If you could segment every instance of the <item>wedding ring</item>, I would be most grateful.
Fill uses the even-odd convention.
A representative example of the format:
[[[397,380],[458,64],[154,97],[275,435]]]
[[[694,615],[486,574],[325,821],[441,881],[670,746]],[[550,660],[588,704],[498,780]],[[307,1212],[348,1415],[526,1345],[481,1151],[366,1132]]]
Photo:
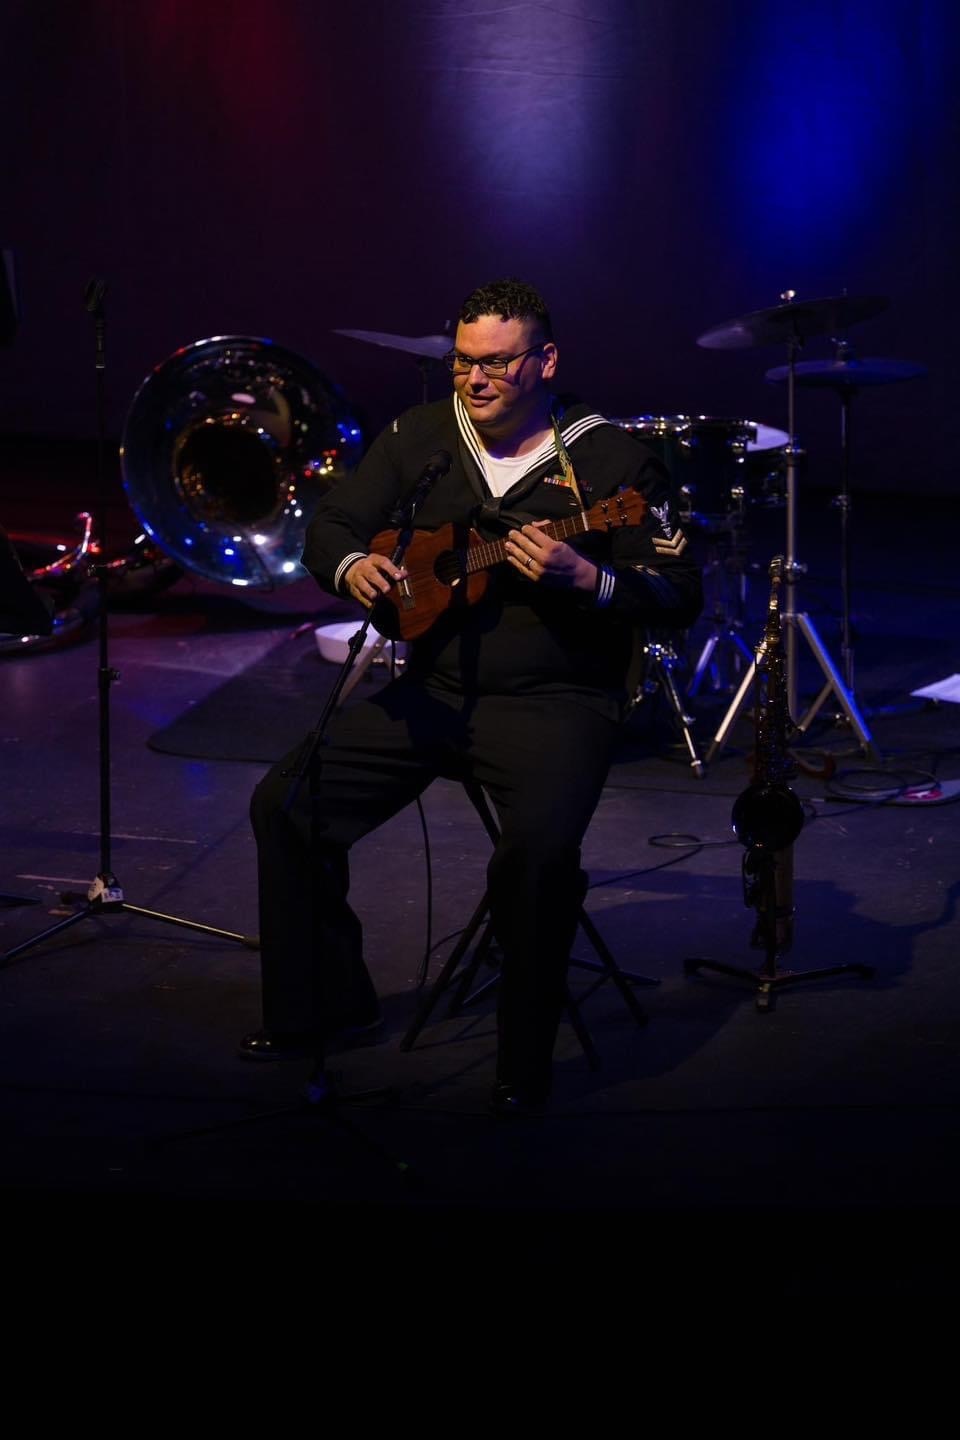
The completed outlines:
[[[533,564],[533,558],[529,556],[526,559],[526,564],[527,568],[531,568]]]

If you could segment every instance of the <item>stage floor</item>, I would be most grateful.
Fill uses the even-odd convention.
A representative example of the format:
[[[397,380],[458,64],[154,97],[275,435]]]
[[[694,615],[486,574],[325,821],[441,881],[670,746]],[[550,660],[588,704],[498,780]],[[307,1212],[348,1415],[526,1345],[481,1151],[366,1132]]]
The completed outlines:
[[[302,1101],[309,1066],[241,1064],[235,1044],[259,1022],[257,954],[241,945],[126,913],[86,919],[12,961],[0,976],[0,1093],[6,1122],[0,1180],[22,1223],[52,1210],[67,1227],[156,1206],[197,1223],[268,1206],[322,1212],[398,1265],[409,1239],[464,1229],[473,1246],[517,1244],[549,1261],[573,1219],[596,1220],[589,1242],[647,1281],[705,1283],[720,1267],[773,1292],[929,1290],[956,1284],[956,1264],[941,1252],[960,1196],[960,972],[958,958],[960,707],[912,702],[909,691],[960,670],[960,583],[952,556],[957,508],[865,499],[858,506],[854,578],[856,690],[880,758],[862,757],[847,728],[824,718],[800,750],[811,766],[832,755],[835,781],[802,773],[794,783],[809,817],[795,848],[795,969],[857,961],[876,967],[874,980],[845,976],[789,988],[762,1014],[748,985],[684,969],[691,956],[755,966],[730,807],[748,780],[749,719],[744,715],[702,780],[690,770],[661,691],[636,706],[586,844],[587,910],[622,966],[658,982],[635,990],[649,1021],[640,1029],[609,984],[583,1006],[601,1064],[593,1070],[568,1023],[558,1042],[555,1101],[542,1121],[503,1122],[486,1113],[495,1041],[490,1001],[431,1022],[408,1054],[399,1045],[414,1010],[427,930],[424,841],[415,809],[356,847],[353,892],[388,1023],[382,1043],[335,1055],[345,1092],[388,1086],[389,1094],[328,1119]],[[268,703],[249,759],[228,759],[245,724],[244,688],[283,671],[273,703],[279,729],[309,729],[330,674],[307,628],[339,615],[305,582],[273,597],[245,597],[187,576],[171,590],[112,610],[112,865],[128,902],[247,934],[257,930],[253,845],[246,807],[273,740]],[[85,891],[100,866],[97,649],[94,632],[59,652],[1,656],[4,809],[0,890],[37,902],[0,910],[0,945],[7,950],[70,913],[60,894]],[[433,872],[433,978],[482,891],[488,842],[462,791],[439,781],[425,799]],[[837,520],[826,495],[804,497],[800,532],[810,567],[800,598],[830,654],[838,658]],[[783,546],[778,511],[752,521],[749,644],[760,638],[767,559]],[[706,688],[692,707],[701,754],[723,717],[730,695]],[[905,803],[904,788],[939,782],[946,803]],[[710,629],[701,623],[683,653],[694,659]],[[805,656],[802,688],[815,691],[819,677]],[[289,681],[305,681],[299,707]],[[582,933],[576,955],[593,955]]]

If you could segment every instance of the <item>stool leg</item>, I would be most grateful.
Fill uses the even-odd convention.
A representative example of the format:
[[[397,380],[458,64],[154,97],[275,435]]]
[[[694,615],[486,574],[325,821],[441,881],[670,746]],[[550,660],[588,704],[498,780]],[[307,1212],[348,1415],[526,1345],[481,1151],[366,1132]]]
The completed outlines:
[[[489,951],[494,937],[489,918],[489,898],[486,891],[433,985],[423,997],[399,1047],[403,1051],[410,1051],[443,994],[455,983],[457,987],[447,1014],[453,1016],[485,994],[500,981],[497,973],[471,993],[479,968]],[[595,972],[599,977],[580,999],[575,999],[568,986],[565,991],[565,1010],[591,1069],[598,1070],[601,1064],[599,1055],[581,1013],[581,1002],[608,980],[613,982],[636,1023],[644,1026],[648,1018],[632,991],[633,985],[659,985],[659,979],[622,970],[581,903],[578,923],[590,941],[600,962],[571,960],[572,965]],[[499,838],[499,830],[481,786],[468,783],[464,787],[494,846]],[[486,926],[472,955],[458,975],[458,969],[485,920]],[[581,871],[581,900],[585,895],[589,884],[586,872]]]
[[[583,1021],[579,1006],[567,987],[566,994],[566,1011],[572,1027],[583,1050],[591,1070],[596,1071],[602,1069],[600,1058],[588,1029]]]
[[[626,972],[620,968],[586,910],[581,909],[579,922],[601,960],[601,965],[589,962],[576,962],[580,968],[600,971],[614,983],[637,1024],[645,1024],[648,1017],[633,993],[631,986],[637,984],[656,985],[660,983],[658,979]]]
[[[485,893],[434,983],[422,998],[413,1020],[402,1038],[400,1045],[401,1052],[412,1049],[421,1030],[446,989],[452,984],[457,967],[469,948],[487,913],[487,898]]]
[[[496,983],[496,975],[471,992],[478,970],[490,951],[493,941],[492,927],[489,920],[470,960],[461,972],[456,992],[448,1011],[449,1016],[455,1015],[468,1005],[480,998]]]

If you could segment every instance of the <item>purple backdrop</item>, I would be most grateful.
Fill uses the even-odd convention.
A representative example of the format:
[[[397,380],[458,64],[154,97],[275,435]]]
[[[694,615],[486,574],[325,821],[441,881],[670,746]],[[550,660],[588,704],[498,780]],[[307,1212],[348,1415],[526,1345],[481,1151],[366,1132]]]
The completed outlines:
[[[614,414],[697,412],[785,425],[785,397],[763,374],[785,358],[777,350],[703,351],[694,338],[718,322],[773,303],[786,286],[807,298],[838,293],[889,295],[888,312],[850,331],[858,352],[926,363],[928,379],[863,393],[854,404],[855,484],[863,489],[955,493],[960,433],[953,396],[958,372],[953,270],[958,238],[957,15],[948,0],[807,0],[801,12],[771,0],[543,0],[406,0],[272,0],[6,0],[3,242],[17,253],[23,319],[15,343],[0,354],[2,429],[10,435],[89,435],[95,429],[92,325],[81,300],[90,275],[108,282],[107,359],[111,433],[118,433],[140,379],[176,348],[212,334],[264,334],[304,354],[343,388],[372,431],[420,394],[420,374],[410,358],[331,334],[340,326],[413,334],[441,331],[474,284],[510,272],[540,285],[554,309],[565,386]],[[835,484],[839,408],[832,394],[801,394],[798,433],[811,450],[810,485]],[[809,344],[804,359],[829,355],[827,337]]]

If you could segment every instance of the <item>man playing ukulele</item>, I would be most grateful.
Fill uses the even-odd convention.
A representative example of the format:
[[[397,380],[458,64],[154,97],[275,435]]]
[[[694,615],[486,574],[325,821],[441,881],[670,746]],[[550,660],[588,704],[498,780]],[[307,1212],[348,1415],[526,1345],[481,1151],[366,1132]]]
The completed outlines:
[[[313,824],[307,783],[287,809],[289,756],[258,785],[251,808],[259,855],[264,1027],[240,1043],[245,1059],[312,1057],[338,1028],[376,1024],[379,1004],[362,956],[361,925],[347,903],[349,847],[417,797],[438,776],[480,784],[493,802],[502,832],[488,867],[489,910],[503,961],[498,997],[497,1072],[490,1104],[503,1113],[539,1108],[549,1095],[553,1048],[564,1004],[567,965],[584,891],[579,848],[608,774],[625,702],[625,677],[637,624],[690,626],[702,606],[700,578],[679,525],[670,477],[650,450],[583,404],[563,408],[550,392],[559,357],[545,303],[532,287],[508,279],[478,289],[465,300],[448,363],[453,375],[453,398],[405,411],[376,439],[355,474],[326,495],[309,527],[303,561],[324,589],[394,613],[400,627],[419,594],[404,596],[404,571],[391,560],[389,537],[412,494],[418,495],[411,558],[423,531],[458,535],[464,556],[484,560],[484,585],[439,581],[422,601],[437,613],[411,643],[405,672],[373,697],[337,713],[318,757]]]

